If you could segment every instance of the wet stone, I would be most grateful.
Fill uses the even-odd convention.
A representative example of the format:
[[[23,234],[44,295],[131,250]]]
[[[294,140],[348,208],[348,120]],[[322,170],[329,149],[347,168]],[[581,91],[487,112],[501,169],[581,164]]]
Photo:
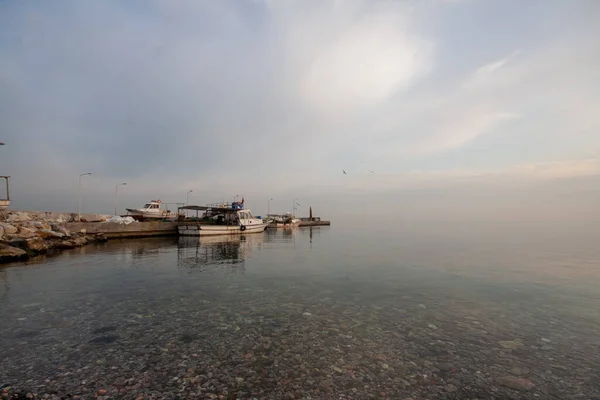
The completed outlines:
[[[534,388],[535,384],[529,380],[512,376],[505,376],[496,379],[496,383],[503,386],[516,390],[521,391],[528,391]]]
[[[15,337],[23,339],[24,338],[30,338],[35,337],[41,334],[41,332],[40,331],[24,330],[25,331],[20,331],[16,333],[15,332]]]
[[[106,326],[99,328],[91,332],[94,334],[101,334],[115,331],[118,328],[115,326]]]
[[[107,336],[102,336],[94,338],[89,341],[89,343],[94,344],[109,344],[114,342],[118,340],[119,338],[118,336],[114,335],[105,335]]]
[[[10,281],[9,301],[0,304],[1,380],[12,385],[1,398],[30,393],[38,398],[151,400],[164,399],[329,399],[498,400],[591,399],[597,395],[598,348],[596,326],[591,317],[574,316],[556,307],[523,303],[466,301],[466,293],[458,300],[433,292],[411,291],[411,287],[369,288],[366,283],[353,284],[330,282],[305,283],[301,278],[258,281],[261,262],[232,263],[211,261],[213,265],[193,261],[202,272],[190,271],[187,260],[175,259],[186,250],[171,248],[158,277],[143,279],[155,268],[154,261],[161,258],[154,242],[137,250],[127,246],[127,256],[109,260],[106,270],[119,277],[108,282],[97,281],[99,272],[92,267],[92,280],[58,294],[41,284],[38,288],[19,286],[19,280]],[[12,305],[11,293],[19,293],[25,300]],[[132,252],[134,268],[122,272]],[[214,253],[230,249],[222,244],[209,249]],[[81,275],[80,258],[71,268]],[[256,269],[244,276],[241,268]],[[29,281],[45,281],[43,274]],[[20,279],[28,273],[24,268],[19,271]],[[540,338],[552,337],[551,344]]]
[[[197,336],[192,334],[184,334],[179,337],[180,341],[184,343],[190,343],[196,340],[197,340]]]
[[[510,340],[508,341],[500,341],[499,343],[503,348],[510,349],[520,349],[524,348],[524,344],[516,340]]]

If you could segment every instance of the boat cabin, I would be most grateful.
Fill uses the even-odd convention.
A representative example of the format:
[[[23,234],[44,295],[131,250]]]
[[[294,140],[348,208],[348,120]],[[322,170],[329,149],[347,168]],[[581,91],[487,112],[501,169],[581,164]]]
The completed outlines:
[[[256,218],[252,214],[250,210],[224,209],[215,209],[209,210],[202,214],[201,221],[212,222],[218,225],[246,225],[248,220]]]
[[[205,206],[186,206],[178,208],[180,212],[185,210],[196,211],[196,217],[192,219],[204,224],[210,224],[234,226],[252,224],[251,220],[260,220],[260,217],[254,217],[250,210],[243,208],[243,203],[234,203],[224,206],[222,204],[218,204]],[[199,211],[204,211],[200,216]]]
[[[153,212],[159,212],[161,203],[161,200],[151,200],[151,202],[144,205],[141,209],[141,210]]]

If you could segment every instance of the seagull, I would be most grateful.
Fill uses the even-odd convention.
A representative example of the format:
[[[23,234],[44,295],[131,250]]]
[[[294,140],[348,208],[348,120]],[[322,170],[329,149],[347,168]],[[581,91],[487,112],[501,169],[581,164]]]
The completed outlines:
[[[343,174],[347,174],[345,170],[343,170]]]

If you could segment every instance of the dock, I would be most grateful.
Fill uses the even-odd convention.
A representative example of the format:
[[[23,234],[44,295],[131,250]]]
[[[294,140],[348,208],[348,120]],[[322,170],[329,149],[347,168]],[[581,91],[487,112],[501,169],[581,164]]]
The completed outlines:
[[[296,221],[292,224],[279,222],[272,222],[267,225],[267,229],[288,228],[292,226],[301,227],[329,226],[331,225],[331,221],[323,220],[319,217],[313,216],[312,207],[309,207],[309,217],[303,217],[299,218],[300,222],[296,225]],[[288,214],[290,219],[296,218],[289,213]]]
[[[301,221],[298,226],[301,227],[323,226],[330,226],[332,222],[323,220],[318,219],[320,220],[307,221],[301,220]]]
[[[332,222],[324,220],[323,220],[319,217],[314,217],[312,211],[312,207],[309,207],[309,217],[304,217],[300,218],[300,222],[299,226],[301,227],[322,226],[330,226]]]
[[[137,222],[126,225],[125,224],[105,222],[70,222],[62,224],[66,229],[72,232],[84,232],[90,235],[103,234],[107,239],[124,238],[138,238],[158,236],[162,236],[179,235],[177,226],[183,222],[146,221],[148,222]],[[330,226],[331,221],[324,221],[320,220],[307,221],[301,220],[298,227]],[[271,226],[270,225],[266,228],[277,228],[275,225]]]
[[[131,223],[127,225],[118,223],[106,222],[69,222],[63,224],[65,228],[72,232],[80,232],[92,235],[102,233],[107,239],[120,238],[135,238],[161,236],[178,235],[177,222],[150,221],[148,222],[139,222]]]
[[[329,226],[331,225],[331,221],[321,220],[320,218],[311,220],[307,218],[302,218],[298,224],[294,225],[272,222],[267,225],[267,229],[289,228],[290,226],[302,227]]]

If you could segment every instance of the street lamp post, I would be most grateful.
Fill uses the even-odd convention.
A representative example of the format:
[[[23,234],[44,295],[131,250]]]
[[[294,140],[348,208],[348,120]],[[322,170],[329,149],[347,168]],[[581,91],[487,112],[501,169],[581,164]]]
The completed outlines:
[[[89,173],[84,173],[79,175],[78,197],[78,222],[81,222],[81,210],[82,206],[81,193],[81,180],[82,176],[89,175],[91,175],[91,173],[87,172]]]
[[[127,185],[127,183],[120,183],[115,186],[115,202],[114,213],[115,217],[117,215],[118,203],[118,187],[120,186]]]
[[[272,199],[274,198],[270,198],[268,201],[268,214],[267,212],[268,216],[270,213],[270,201],[274,200]]]
[[[192,191],[193,193],[193,190],[189,190],[186,195],[186,205],[190,204],[189,203],[189,195]]]

